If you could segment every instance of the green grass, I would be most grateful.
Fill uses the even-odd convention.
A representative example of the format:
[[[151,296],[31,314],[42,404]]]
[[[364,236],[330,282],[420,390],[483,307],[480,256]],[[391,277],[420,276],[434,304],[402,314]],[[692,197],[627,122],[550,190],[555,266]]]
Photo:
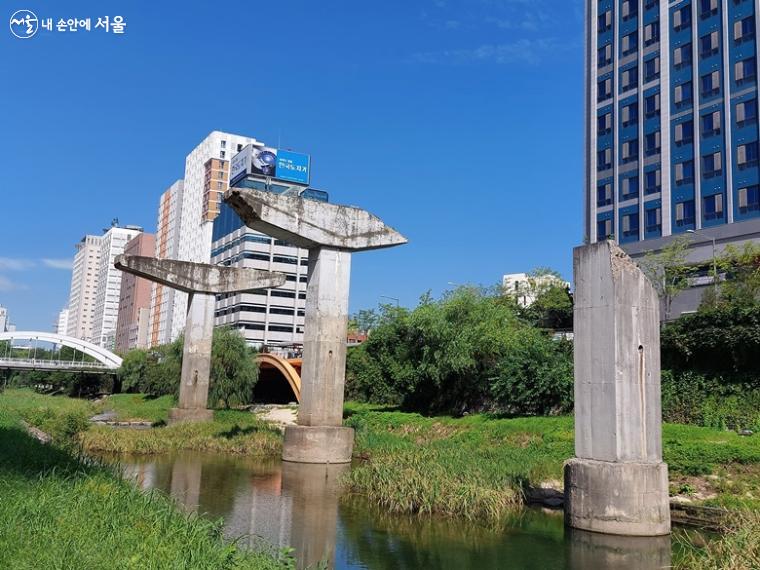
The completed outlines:
[[[159,422],[166,417],[174,401],[168,396],[150,400],[138,394],[126,394],[111,396],[96,406],[87,401],[60,396],[41,395],[29,390],[6,390],[0,397],[0,405],[5,409],[12,411],[31,424],[61,439],[80,429],[79,442],[85,452],[106,453],[154,454],[182,450],[189,450],[265,456],[278,456],[281,452],[282,436],[278,430],[249,412],[236,410],[215,410],[212,423],[182,424],[144,429],[135,429],[88,425],[85,419],[99,410],[113,408],[122,419],[138,418]]]
[[[687,544],[683,549],[683,555],[677,558],[674,565],[674,570],[757,570],[760,566],[760,511],[743,511],[736,513],[730,523],[730,527],[718,538],[708,541],[701,547],[696,547]]]
[[[168,395],[155,398],[149,398],[142,394],[115,394],[108,397],[97,405],[99,412],[111,411],[116,412],[116,421],[149,421],[154,423],[165,422],[168,418],[169,409],[176,405],[173,397]]]
[[[428,417],[350,402],[346,406],[346,424],[356,428],[355,454],[363,460],[351,472],[347,479],[348,488],[389,511],[407,513],[433,513],[462,516],[471,519],[494,519],[502,517],[521,505],[523,488],[551,479],[561,486],[563,462],[574,454],[573,417],[545,417],[502,419],[480,414],[457,419],[446,417]],[[671,479],[677,487],[682,487],[685,480],[696,481],[714,496],[704,503],[733,508],[760,508],[760,437],[742,437],[734,433],[692,426],[665,424],[663,428],[664,460],[669,463]]]
[[[260,569],[281,568],[286,564],[265,553],[245,552],[223,540],[219,524],[183,514],[170,500],[159,494],[145,495],[104,467],[83,463],[62,448],[41,444],[21,430],[19,413],[9,409],[5,394],[0,396],[0,567],[17,570],[86,568],[159,569]]]

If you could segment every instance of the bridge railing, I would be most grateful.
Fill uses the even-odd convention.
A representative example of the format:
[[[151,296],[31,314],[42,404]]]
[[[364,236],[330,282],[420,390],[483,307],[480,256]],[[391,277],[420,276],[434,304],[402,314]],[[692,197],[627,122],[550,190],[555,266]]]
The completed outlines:
[[[0,366],[34,367],[39,368],[74,369],[80,370],[83,369],[109,369],[110,367],[102,363],[95,361],[83,361],[61,360],[23,358],[10,358],[0,356]]]

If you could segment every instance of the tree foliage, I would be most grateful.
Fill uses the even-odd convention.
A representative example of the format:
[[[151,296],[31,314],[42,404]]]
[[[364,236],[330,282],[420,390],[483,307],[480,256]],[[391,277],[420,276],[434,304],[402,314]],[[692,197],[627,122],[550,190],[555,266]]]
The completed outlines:
[[[520,317],[513,301],[498,292],[469,287],[461,287],[434,301],[428,293],[422,297],[419,305],[412,311],[402,308],[384,307],[378,324],[366,342],[350,351],[347,367],[347,397],[373,402],[398,404],[407,409],[428,412],[460,413],[470,410],[489,409],[517,413],[543,413],[571,408],[572,374],[568,351],[547,334],[529,325]]]
[[[679,236],[658,252],[649,251],[637,264],[647,276],[663,302],[665,319],[670,319],[672,304],[677,295],[689,286],[688,278],[693,274],[693,268],[687,265],[686,261],[690,240],[688,236]]]

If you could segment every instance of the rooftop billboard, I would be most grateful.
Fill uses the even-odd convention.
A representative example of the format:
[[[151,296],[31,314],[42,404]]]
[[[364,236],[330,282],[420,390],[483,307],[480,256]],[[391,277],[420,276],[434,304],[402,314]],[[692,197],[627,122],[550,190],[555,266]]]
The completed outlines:
[[[231,164],[230,179],[232,183],[237,179],[245,175],[251,174],[305,185],[309,185],[310,175],[310,156],[292,151],[267,147],[256,147],[252,145],[248,145],[233,157]]]

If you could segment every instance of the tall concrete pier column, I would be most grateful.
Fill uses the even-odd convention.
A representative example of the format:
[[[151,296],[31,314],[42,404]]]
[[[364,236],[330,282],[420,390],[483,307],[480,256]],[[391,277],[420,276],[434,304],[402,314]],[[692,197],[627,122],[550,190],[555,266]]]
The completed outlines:
[[[662,462],[661,427],[659,299],[650,282],[626,254],[613,242],[605,241],[574,249],[575,308],[574,323],[575,402],[575,457],[565,464],[565,523],[574,528],[610,534],[644,536],[664,535],[670,533],[670,521],[667,465]]]
[[[115,261],[115,268],[187,293],[188,305],[185,332],[180,387],[179,406],[169,410],[169,423],[210,421],[213,417],[213,411],[207,408],[211,366],[212,343],[214,324],[215,294],[244,292],[284,285],[286,278],[285,274],[268,272],[252,269],[225,267],[199,263],[128,255],[119,255]]]
[[[241,188],[230,188],[225,195],[225,199],[249,227],[309,250],[309,273],[307,287],[300,406],[297,425],[286,427],[283,449],[283,460],[302,463],[347,463],[351,460],[354,434],[352,429],[342,426],[351,258],[352,252],[389,247],[406,243],[407,239],[368,212],[354,207],[337,205],[263,191]]]
[[[207,408],[208,392],[210,377],[215,297],[214,295],[203,293],[189,293],[188,298],[187,315],[185,329],[185,341],[183,347],[182,369],[178,407],[169,410],[169,418],[170,422],[185,421],[207,421],[213,419],[213,411]]]

